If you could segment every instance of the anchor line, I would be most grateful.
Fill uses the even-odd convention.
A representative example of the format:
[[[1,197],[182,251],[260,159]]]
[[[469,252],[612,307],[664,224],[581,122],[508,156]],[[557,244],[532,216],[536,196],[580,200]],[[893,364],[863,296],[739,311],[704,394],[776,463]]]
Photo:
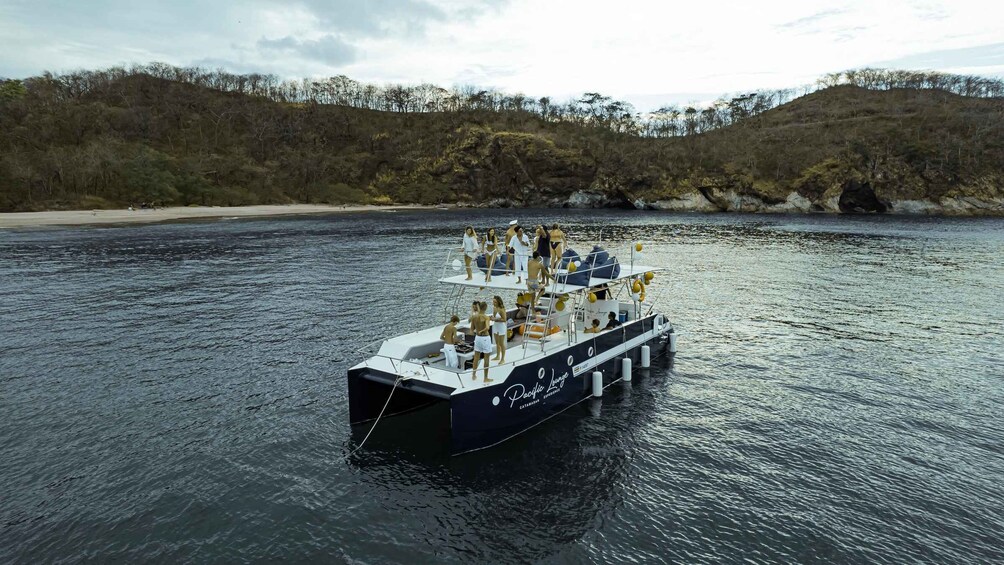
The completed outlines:
[[[398,375],[396,379],[381,411],[368,432],[360,444],[347,454],[346,458],[350,457],[357,451],[362,448],[376,427],[386,410],[393,395],[397,388],[397,385],[404,379],[404,375]]]

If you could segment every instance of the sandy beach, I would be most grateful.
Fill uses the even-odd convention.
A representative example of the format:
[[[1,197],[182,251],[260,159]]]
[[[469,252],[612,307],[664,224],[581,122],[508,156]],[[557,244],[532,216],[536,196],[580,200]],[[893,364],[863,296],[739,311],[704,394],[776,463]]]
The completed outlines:
[[[59,226],[109,224],[148,223],[174,220],[293,215],[408,209],[429,209],[435,207],[412,205],[390,206],[362,205],[347,205],[343,206],[296,204],[294,205],[267,205],[232,207],[173,207],[157,209],[137,209],[53,211],[13,213],[0,213],[0,228]]]

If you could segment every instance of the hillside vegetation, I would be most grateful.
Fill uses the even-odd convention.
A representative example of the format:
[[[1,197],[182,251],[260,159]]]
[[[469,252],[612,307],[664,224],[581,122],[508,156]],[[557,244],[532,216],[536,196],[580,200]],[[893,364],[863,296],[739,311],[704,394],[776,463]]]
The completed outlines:
[[[117,207],[145,202],[163,205],[237,205],[267,203],[455,203],[488,206],[613,206],[689,210],[975,213],[1004,213],[1004,92],[998,82],[946,75],[908,74],[899,82],[864,83],[858,75],[832,75],[819,89],[793,99],[793,92],[761,92],[721,100],[710,108],[665,108],[641,117],[627,105],[591,92],[564,105],[491,91],[448,91],[430,86],[372,88],[339,76],[324,83],[280,83],[274,77],[182,74],[183,69],[161,67],[130,72],[118,70],[0,82],[0,211]]]

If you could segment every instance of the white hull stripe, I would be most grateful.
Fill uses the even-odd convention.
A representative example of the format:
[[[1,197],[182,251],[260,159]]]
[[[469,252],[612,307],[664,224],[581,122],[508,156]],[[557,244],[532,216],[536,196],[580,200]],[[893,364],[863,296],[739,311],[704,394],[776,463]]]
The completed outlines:
[[[639,346],[664,332],[654,329],[640,335],[626,342],[620,346],[614,347],[573,367],[573,376],[577,376],[590,369],[626,353],[632,349]]]

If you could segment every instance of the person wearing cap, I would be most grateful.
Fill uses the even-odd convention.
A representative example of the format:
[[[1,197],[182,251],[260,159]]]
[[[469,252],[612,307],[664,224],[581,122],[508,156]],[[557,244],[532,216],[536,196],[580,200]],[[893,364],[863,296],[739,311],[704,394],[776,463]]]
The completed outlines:
[[[509,222],[509,227],[506,232],[504,241],[505,245],[504,254],[505,255],[506,271],[505,275],[511,275],[513,270],[514,254],[514,250],[509,244],[515,234],[518,223],[517,219]]]

